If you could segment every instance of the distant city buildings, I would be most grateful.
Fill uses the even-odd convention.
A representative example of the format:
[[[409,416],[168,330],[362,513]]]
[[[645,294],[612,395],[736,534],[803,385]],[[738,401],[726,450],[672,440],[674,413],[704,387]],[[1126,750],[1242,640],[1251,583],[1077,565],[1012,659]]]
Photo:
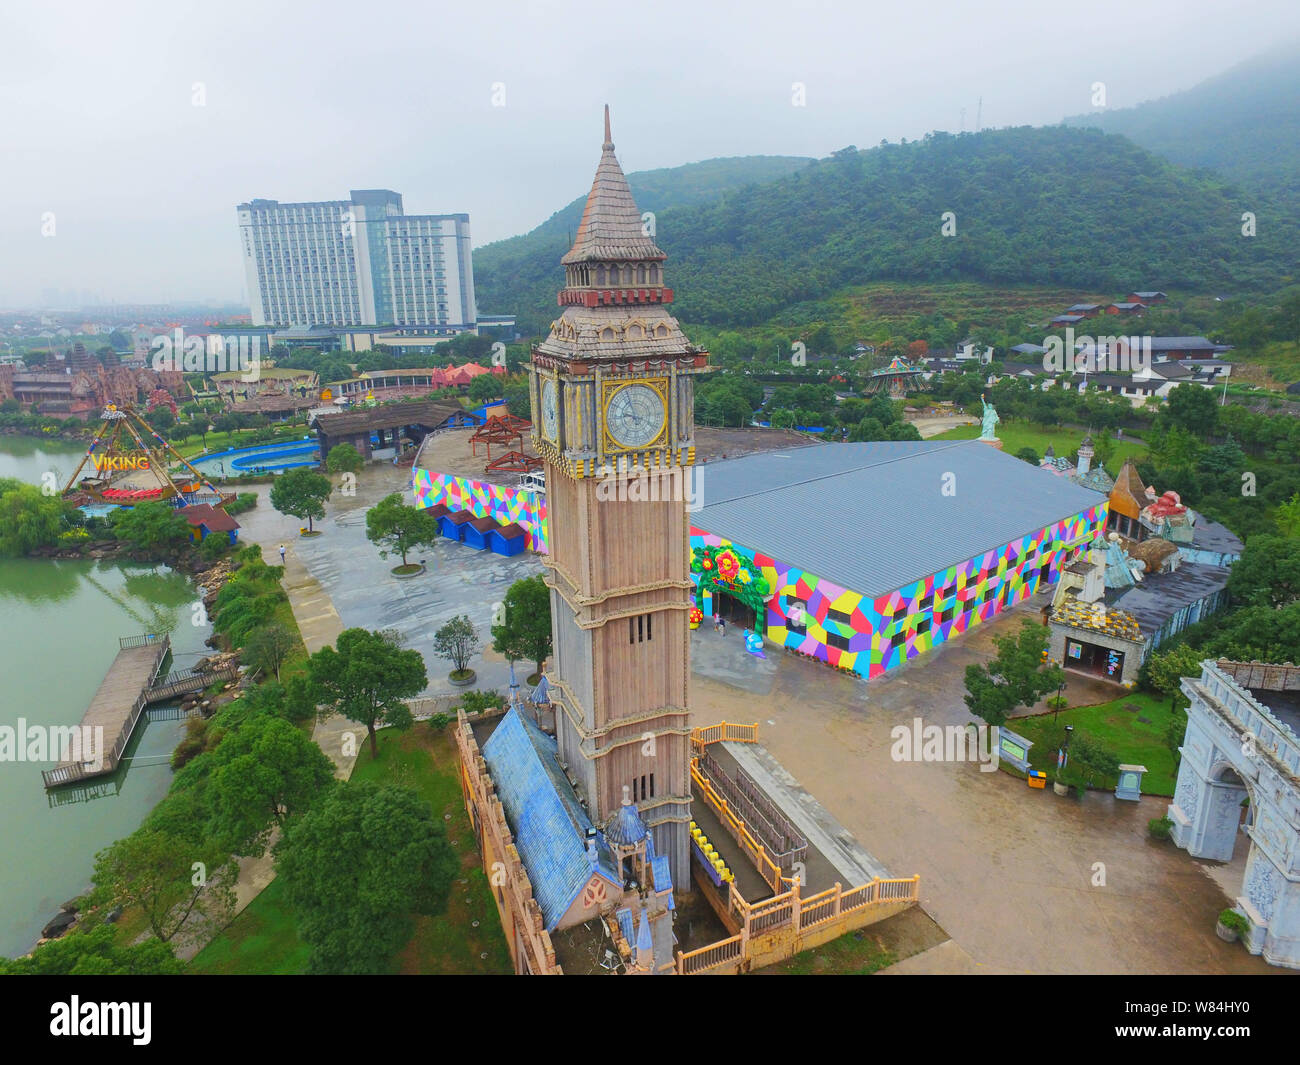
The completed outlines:
[[[257,199],[238,205],[237,214],[253,326],[324,327],[392,326],[418,329],[424,337],[445,337],[476,328],[477,318],[473,281],[468,214],[405,215],[400,194],[387,190],[352,190],[348,200],[294,203]]]

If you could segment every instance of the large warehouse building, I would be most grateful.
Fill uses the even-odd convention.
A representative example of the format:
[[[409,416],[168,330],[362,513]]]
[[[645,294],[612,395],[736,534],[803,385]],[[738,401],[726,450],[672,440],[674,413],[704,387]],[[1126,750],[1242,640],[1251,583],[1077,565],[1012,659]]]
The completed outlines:
[[[982,442],[935,440],[799,446],[698,465],[695,509],[688,514],[695,599],[705,617],[721,613],[735,625],[758,630],[769,641],[865,677],[876,677],[1057,581],[1061,568],[1106,528],[1108,497],[1043,471]],[[543,554],[549,550],[545,495],[416,466],[412,476],[416,506],[441,505],[523,528],[530,548]]]
[[[872,678],[987,619],[1058,579],[1059,568],[1072,560],[1075,548],[1105,529],[1107,498],[1063,479],[1044,477],[1041,471],[980,441],[931,440],[814,446],[763,453],[704,466],[701,506],[691,514],[692,576],[704,615],[721,613],[735,623],[757,628],[771,642]]]

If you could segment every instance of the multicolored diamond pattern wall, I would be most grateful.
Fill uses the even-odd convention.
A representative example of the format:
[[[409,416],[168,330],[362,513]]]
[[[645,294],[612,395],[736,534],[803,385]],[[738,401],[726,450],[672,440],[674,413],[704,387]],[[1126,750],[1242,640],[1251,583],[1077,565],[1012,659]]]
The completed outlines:
[[[417,467],[413,471],[413,486],[415,505],[424,509],[442,503],[452,511],[468,511],[479,517],[490,516],[501,524],[516,523],[528,532],[528,546],[533,552],[543,553],[547,551],[546,505],[543,498],[533,492],[465,478],[456,477]]]
[[[1011,543],[917,581],[887,595],[873,599],[692,526],[691,549],[728,546],[754,562],[773,591],[762,620],[768,640],[867,677],[875,677],[990,618],[1058,579],[1060,566],[1073,560],[1069,545],[1086,536],[1090,540],[1104,528],[1109,504],[1105,502]],[[712,594],[701,586],[695,573],[698,601],[706,614],[712,613]]]

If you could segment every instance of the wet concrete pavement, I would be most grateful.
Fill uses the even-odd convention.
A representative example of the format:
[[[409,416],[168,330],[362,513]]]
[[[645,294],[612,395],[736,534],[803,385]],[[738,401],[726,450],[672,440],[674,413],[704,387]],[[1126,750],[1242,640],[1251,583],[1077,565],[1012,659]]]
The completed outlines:
[[[1163,815],[1168,800],[1151,798],[1130,804],[1096,791],[1079,800],[1032,789],[1006,773],[981,771],[976,763],[893,762],[890,729],[920,716],[926,724],[962,724],[973,721],[962,702],[964,667],[992,653],[991,636],[1015,630],[1021,617],[1037,617],[1037,604],[974,630],[886,677],[866,683],[794,656],[768,651],[774,670],[759,669],[740,687],[730,683],[735,649],[717,649],[713,632],[698,629],[693,640],[693,719],[698,723],[759,720],[759,740],[893,875],[921,874],[921,905],[956,940],[956,947],[911,960],[912,970],[1057,973],[1192,973],[1281,972],[1214,935],[1216,913],[1231,902],[1214,877],[1240,884],[1248,842],[1243,836],[1234,862],[1226,867],[1194,860],[1168,843],[1155,843],[1146,837],[1147,820]],[[1076,702],[1100,701],[1088,685],[1066,689]],[[1115,698],[1115,689],[1103,685],[1102,698]]]
[[[269,502],[269,486],[259,486],[260,506],[239,516],[242,539],[262,544],[267,562],[278,563],[278,545],[286,544],[286,583],[292,595],[294,582],[316,581],[323,599],[294,604],[308,649],[315,650],[312,637],[319,621],[323,643],[331,643],[342,628],[395,629],[404,634],[406,646],[422,652],[430,680],[424,696],[453,695],[460,691],[446,679],[453,665],[433,652],[435,631],[457,614],[470,616],[481,645],[468,664],[479,675],[471,687],[508,692],[509,664],[491,649],[490,629],[495,608],[515,580],[543,572],[537,557],[528,553],[509,558],[445,540],[408,553],[408,561],[424,560],[427,572],[411,578],[395,578],[389,571],[401,558],[380,559],[378,547],[366,539],[365,512],[388,494],[399,491],[409,502],[410,470],[375,463],[358,475],[353,496],[338,491],[326,504],[326,519],[315,524],[323,535],[309,538],[298,535],[299,522],[275,512]],[[516,665],[516,678],[522,686],[536,664],[522,661]]]

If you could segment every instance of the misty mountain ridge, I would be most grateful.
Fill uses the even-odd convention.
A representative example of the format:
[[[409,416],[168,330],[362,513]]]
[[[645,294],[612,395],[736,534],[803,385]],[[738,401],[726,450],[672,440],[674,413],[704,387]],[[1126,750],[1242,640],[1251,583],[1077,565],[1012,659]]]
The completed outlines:
[[[1125,291],[1148,287],[1273,289],[1293,273],[1300,227],[1261,195],[1245,205],[1241,192],[1213,174],[1182,169],[1121,137],[1090,129],[1061,125],[928,135],[921,141],[844,150],[766,182],[743,184],[747,160],[734,160],[734,184],[689,203],[674,202],[673,170],[656,172],[656,198],[639,206],[656,212],[656,240],[669,256],[665,275],[678,296],[674,312],[685,321],[722,326],[758,325],[794,305],[874,280],[952,280],[1065,285],[1084,291]],[[580,199],[531,233],[476,250],[476,286],[481,305],[518,314],[521,333],[543,333],[556,313],[555,296],[563,281],[558,263],[581,213]],[[1259,211],[1259,236],[1243,237],[1241,215],[1246,209]],[[955,236],[940,233],[945,211],[955,215]]]

